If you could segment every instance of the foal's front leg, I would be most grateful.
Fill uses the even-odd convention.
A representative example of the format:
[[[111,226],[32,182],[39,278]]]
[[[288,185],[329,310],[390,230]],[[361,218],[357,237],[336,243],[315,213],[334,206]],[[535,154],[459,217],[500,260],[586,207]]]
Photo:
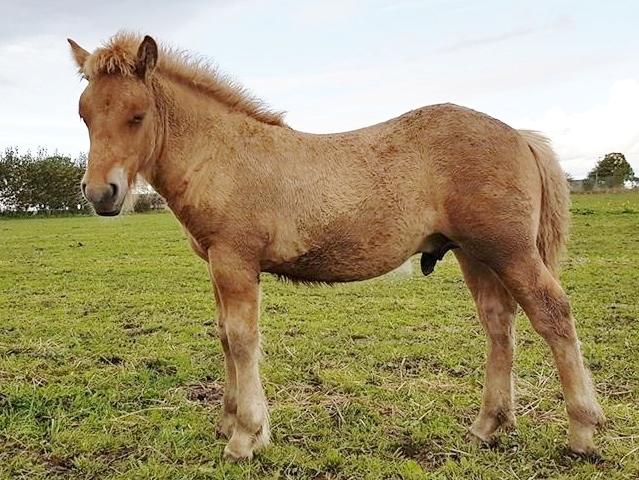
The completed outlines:
[[[258,326],[259,308],[259,297],[258,272],[238,261],[233,264],[227,254],[221,262],[210,263],[211,272],[217,289],[218,303],[222,305],[222,323],[220,327],[220,336],[226,355],[230,357],[227,363],[227,375],[231,377],[235,374],[235,383],[234,396],[228,396],[229,408],[235,407],[235,416],[231,411],[227,411],[227,397],[225,394],[225,412],[222,427],[227,420],[231,423],[228,433],[232,435],[224,451],[225,457],[232,459],[252,458],[254,451],[266,445],[270,438],[267,405],[259,375],[260,338]],[[233,386],[230,379],[229,386]]]
[[[231,354],[226,329],[226,325],[223,306],[214,281],[212,272],[210,272],[213,283],[213,290],[218,311],[217,329],[224,354],[226,377],[224,388],[223,405],[223,413],[218,428],[218,434],[226,438],[230,439],[233,433],[236,421],[237,405],[237,397],[236,374],[235,364]]]

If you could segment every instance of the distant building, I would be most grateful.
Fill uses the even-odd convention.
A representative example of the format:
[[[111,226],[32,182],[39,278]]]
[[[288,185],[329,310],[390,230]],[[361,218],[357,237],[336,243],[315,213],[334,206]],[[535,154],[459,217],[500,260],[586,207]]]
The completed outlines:
[[[569,183],[571,193],[572,192],[581,192],[585,191],[585,179],[569,179],[568,181]]]

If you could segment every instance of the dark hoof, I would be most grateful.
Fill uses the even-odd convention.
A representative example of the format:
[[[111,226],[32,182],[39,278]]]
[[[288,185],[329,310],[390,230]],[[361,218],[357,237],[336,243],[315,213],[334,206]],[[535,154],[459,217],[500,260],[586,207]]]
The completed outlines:
[[[564,454],[569,457],[580,460],[584,460],[590,463],[597,464],[604,464],[605,460],[598,449],[589,449],[585,451],[577,451],[573,450],[568,447],[564,447]]]
[[[465,437],[467,442],[480,446],[487,447],[495,447],[498,443],[498,439],[496,435],[492,435],[488,438],[483,438],[475,434],[471,431],[468,431]]]

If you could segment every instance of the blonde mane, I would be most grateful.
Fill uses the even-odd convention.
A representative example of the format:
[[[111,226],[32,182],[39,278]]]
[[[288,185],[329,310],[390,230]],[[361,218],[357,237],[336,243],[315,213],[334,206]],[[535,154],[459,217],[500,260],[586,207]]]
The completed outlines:
[[[251,95],[247,90],[236,82],[220,72],[205,59],[193,57],[189,53],[162,46],[158,56],[157,72],[176,82],[189,85],[206,94],[211,96],[234,111],[239,111],[264,123],[280,126],[286,126],[283,120],[283,112],[272,112],[265,103]],[[103,47],[97,49],[89,56],[80,72],[89,79],[102,74],[120,74],[126,76],[134,76],[137,56],[137,50],[142,40],[141,36],[127,32],[120,32],[109,39]]]

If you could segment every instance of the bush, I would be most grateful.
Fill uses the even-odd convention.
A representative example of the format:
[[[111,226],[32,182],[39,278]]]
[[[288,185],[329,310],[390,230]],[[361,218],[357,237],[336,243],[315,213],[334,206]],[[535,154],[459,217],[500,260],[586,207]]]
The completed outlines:
[[[162,210],[167,206],[164,200],[158,193],[143,193],[134,195],[134,203],[133,208],[134,212],[138,213],[151,211],[156,210]]]
[[[77,213],[86,211],[86,207],[82,199],[80,188],[81,179],[84,173],[84,157],[74,160],[69,157],[56,154],[49,156],[45,150],[40,150],[34,156],[30,152],[20,155],[17,149],[6,149],[0,158],[0,211],[7,213],[18,214],[27,212],[40,213]]]

